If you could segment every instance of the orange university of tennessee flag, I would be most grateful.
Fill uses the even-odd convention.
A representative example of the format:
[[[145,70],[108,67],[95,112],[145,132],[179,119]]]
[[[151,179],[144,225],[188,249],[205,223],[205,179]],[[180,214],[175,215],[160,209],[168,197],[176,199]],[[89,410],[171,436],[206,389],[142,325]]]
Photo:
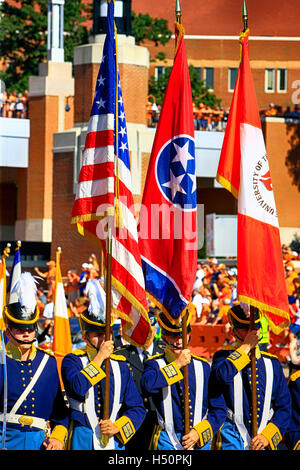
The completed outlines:
[[[239,301],[259,308],[267,318],[270,328],[275,334],[279,334],[290,322],[288,298],[286,289],[278,220],[268,160],[261,125],[256,96],[250,65],[248,47],[249,29],[240,35],[241,51],[241,59],[218,168],[217,175],[218,182],[231,192],[238,202],[237,257],[238,278],[237,291]]]
[[[72,344],[70,327],[66,301],[64,289],[62,281],[61,271],[60,264],[60,259],[61,251],[58,247],[56,254],[56,284],[54,304],[54,321],[53,340],[53,344],[52,348],[57,360],[60,369],[61,362],[64,356],[72,351]]]

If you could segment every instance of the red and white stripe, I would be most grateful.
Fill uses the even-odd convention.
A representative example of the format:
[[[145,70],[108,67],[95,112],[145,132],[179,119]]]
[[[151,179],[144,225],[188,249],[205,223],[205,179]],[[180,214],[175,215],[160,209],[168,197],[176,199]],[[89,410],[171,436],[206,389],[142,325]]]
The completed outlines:
[[[131,173],[119,157],[117,166],[114,151],[114,115],[92,115],[88,127],[82,162],[72,214],[72,222],[77,224],[82,235],[88,232],[97,240],[101,242],[103,251],[106,258],[106,229],[104,214],[105,210],[110,207],[114,208],[116,203],[116,191],[118,195],[118,203],[123,226],[112,234],[112,306],[115,312],[121,317],[123,326],[123,337],[137,346],[146,346],[150,332],[145,291],[145,286],[138,244],[138,237],[132,193]]]

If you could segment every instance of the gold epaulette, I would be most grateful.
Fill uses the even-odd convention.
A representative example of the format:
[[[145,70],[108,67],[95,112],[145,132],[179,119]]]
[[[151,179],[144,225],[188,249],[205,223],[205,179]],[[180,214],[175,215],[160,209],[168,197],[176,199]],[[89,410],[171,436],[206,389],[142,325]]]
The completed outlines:
[[[205,358],[194,355],[196,354],[191,354],[192,357],[198,360],[209,363],[209,361]]]
[[[44,349],[41,347],[37,347],[36,349],[49,355],[55,357],[55,356],[54,352],[50,349]]]
[[[112,354],[110,355],[110,359],[112,359],[118,361],[126,361],[126,357],[122,355]]]
[[[75,356],[79,356],[86,355],[87,353],[86,349],[77,349],[73,351],[72,350],[72,354],[77,355]]]
[[[291,373],[290,380],[294,381],[298,379],[300,376],[300,370],[297,371],[292,374]]]
[[[156,357],[160,357],[164,355],[164,353],[158,353],[154,355],[147,358],[147,361],[153,359],[158,358]]]
[[[277,356],[273,354],[263,351],[261,351],[261,354],[264,355],[271,357],[275,359],[279,360]]]

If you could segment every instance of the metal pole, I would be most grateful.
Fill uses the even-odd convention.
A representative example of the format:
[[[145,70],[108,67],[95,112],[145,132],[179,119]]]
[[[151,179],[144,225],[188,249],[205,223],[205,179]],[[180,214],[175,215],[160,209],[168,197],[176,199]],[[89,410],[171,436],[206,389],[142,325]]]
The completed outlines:
[[[110,325],[111,323],[111,278],[112,256],[111,248],[112,244],[112,238],[111,217],[108,217],[108,228],[107,251],[107,259],[106,282],[106,312],[105,335],[105,341],[110,341],[111,331]],[[109,404],[110,382],[110,358],[105,359],[105,370],[106,378],[105,376],[104,398],[104,402],[103,419],[105,420],[109,419]],[[109,435],[103,435],[101,441],[103,446],[107,446],[109,439]]]
[[[189,424],[189,393],[188,372],[188,365],[187,365],[183,367],[184,383],[184,426],[185,434],[186,434],[190,431]],[[183,345],[183,349],[187,349],[187,320],[188,312],[186,309],[186,312],[182,320],[182,331]]]
[[[252,349],[251,349],[250,353],[251,365],[251,372],[252,382],[251,386],[252,398],[252,437],[255,437],[257,434],[257,400],[256,377],[256,347]],[[254,330],[255,320],[255,307],[251,306],[250,307],[250,330]]]

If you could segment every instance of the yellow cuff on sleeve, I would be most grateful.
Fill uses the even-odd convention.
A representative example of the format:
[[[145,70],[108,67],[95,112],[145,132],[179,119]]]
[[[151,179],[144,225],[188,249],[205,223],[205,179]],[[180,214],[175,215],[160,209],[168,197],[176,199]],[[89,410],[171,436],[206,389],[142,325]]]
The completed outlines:
[[[278,428],[271,422],[266,426],[261,433],[263,435],[268,439],[271,450],[275,450],[280,442],[281,442],[282,438],[281,434]]]
[[[294,450],[298,450],[299,452],[300,448],[300,440],[299,440],[294,447],[293,451]]]
[[[160,369],[160,370],[163,374],[169,386],[183,379],[183,376],[179,368],[175,362],[176,361],[174,361],[169,364]]]
[[[206,443],[212,440],[213,436],[213,432],[210,424],[208,420],[204,420],[199,423],[193,427],[197,432],[201,441],[198,443],[199,447],[203,447]]]
[[[113,423],[116,425],[119,430],[119,435],[118,437],[122,443],[122,444],[126,444],[131,438],[135,433],[135,429],[133,425],[131,420],[127,416],[123,416]]]
[[[67,441],[68,435],[68,429],[61,425],[56,425],[52,431],[50,437],[50,438],[54,438],[60,441],[65,446]]]
[[[249,364],[250,360],[250,359],[249,355],[239,348],[234,351],[228,356],[228,360],[230,360],[234,365],[238,371],[242,370],[245,366]]]
[[[101,380],[106,376],[105,372],[102,370],[100,366],[93,361],[91,361],[85,368],[81,370],[81,373],[88,379],[92,386],[93,386]]]

